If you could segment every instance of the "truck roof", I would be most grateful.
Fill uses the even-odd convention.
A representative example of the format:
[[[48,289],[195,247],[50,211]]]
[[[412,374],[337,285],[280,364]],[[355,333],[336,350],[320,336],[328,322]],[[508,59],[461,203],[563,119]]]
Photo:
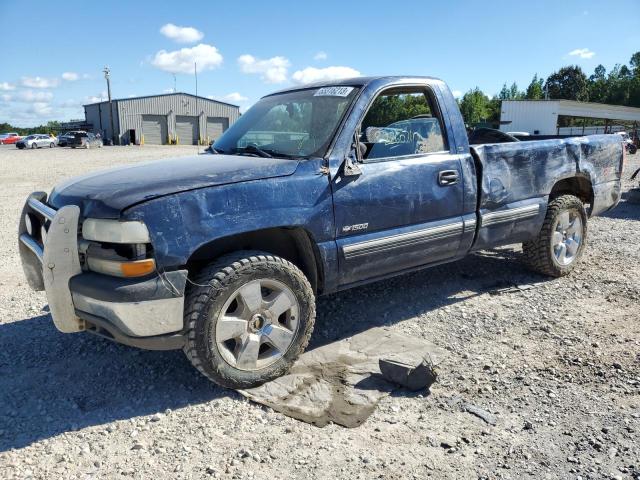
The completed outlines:
[[[443,82],[439,78],[427,76],[370,76],[368,77],[354,77],[342,79],[315,82],[291,87],[283,89],[271,93],[266,97],[273,95],[293,91],[331,86],[352,86],[363,87],[374,82],[389,85],[400,84],[412,81],[424,81],[426,80],[438,82]]]

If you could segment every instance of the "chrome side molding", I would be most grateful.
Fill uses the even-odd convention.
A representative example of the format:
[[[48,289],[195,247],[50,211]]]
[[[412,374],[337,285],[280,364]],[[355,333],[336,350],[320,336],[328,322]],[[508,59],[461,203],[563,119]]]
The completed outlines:
[[[510,222],[532,217],[537,216],[540,210],[540,204],[534,204],[510,209],[491,212],[481,215],[481,227],[502,223]]]
[[[351,259],[363,255],[367,255],[404,247],[421,244],[449,237],[462,235],[463,229],[463,221],[432,227],[410,232],[388,236],[347,245],[343,249],[343,254],[346,259]]]

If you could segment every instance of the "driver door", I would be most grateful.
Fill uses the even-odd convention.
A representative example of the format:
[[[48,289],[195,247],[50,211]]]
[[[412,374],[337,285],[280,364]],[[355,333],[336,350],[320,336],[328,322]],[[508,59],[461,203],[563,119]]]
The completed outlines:
[[[445,260],[456,255],[463,232],[463,188],[461,164],[457,156],[450,151],[441,114],[433,91],[424,85],[383,90],[372,102],[360,123],[361,174],[354,176],[336,176],[332,181],[341,287],[386,276],[394,273]]]

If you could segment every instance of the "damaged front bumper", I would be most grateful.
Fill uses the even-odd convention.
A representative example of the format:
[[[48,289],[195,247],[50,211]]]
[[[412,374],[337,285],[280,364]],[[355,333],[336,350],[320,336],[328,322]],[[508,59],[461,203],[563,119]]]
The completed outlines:
[[[86,330],[125,344],[147,349],[160,350],[179,349],[184,345],[183,326],[184,292],[187,274],[187,270],[180,270],[149,278],[119,278],[96,273],[83,271],[78,250],[80,210],[76,205],[69,205],[56,210],[46,205],[46,193],[37,191],[29,196],[23,208],[19,226],[19,248],[22,264],[28,283],[36,291],[45,291],[54,325],[62,332],[68,333]]]

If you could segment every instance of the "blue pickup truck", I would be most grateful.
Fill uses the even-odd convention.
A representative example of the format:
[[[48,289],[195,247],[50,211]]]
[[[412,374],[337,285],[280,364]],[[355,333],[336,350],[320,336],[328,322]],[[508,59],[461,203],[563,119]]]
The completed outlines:
[[[608,135],[470,146],[458,105],[444,81],[425,77],[379,77],[350,79],[283,90],[262,98],[214,143],[207,154],[127,166],[70,180],[55,187],[51,193],[35,192],[26,200],[19,224],[19,247],[26,278],[33,289],[45,290],[54,324],[63,332],[88,331],[128,345],[150,349],[183,349],[191,363],[211,380],[231,388],[251,387],[284,374],[306,347],[314,326],[316,297],[399,274],[459,259],[472,252],[508,244],[522,244],[524,261],[537,272],[556,277],[570,273],[584,252],[588,218],[613,208],[620,200],[624,152],[619,135]]]

